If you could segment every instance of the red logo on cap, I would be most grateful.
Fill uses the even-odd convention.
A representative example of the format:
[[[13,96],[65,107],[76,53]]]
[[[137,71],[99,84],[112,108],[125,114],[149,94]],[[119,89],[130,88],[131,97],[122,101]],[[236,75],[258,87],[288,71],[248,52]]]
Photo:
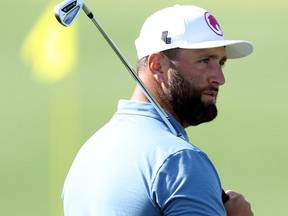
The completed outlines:
[[[212,15],[208,12],[206,12],[204,16],[207,24],[213,32],[215,32],[217,35],[222,36],[223,36],[223,33],[221,29],[219,24],[213,15]]]

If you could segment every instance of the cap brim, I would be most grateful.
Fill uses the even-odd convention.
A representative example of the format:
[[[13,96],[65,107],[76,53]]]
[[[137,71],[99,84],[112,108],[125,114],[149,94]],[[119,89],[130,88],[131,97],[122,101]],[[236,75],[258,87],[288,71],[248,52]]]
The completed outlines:
[[[188,44],[181,46],[180,44],[179,48],[192,49],[201,49],[214,48],[226,46],[226,54],[228,59],[232,59],[241,58],[247,56],[253,52],[253,45],[249,41],[237,40],[218,40],[216,41],[209,41],[197,43],[195,43],[191,45],[186,45]]]

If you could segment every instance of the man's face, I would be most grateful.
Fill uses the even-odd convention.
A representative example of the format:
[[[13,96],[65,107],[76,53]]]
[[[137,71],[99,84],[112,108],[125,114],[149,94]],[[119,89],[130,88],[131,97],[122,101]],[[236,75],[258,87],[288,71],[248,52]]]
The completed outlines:
[[[171,69],[169,69],[168,76],[166,98],[171,105],[173,110],[181,122],[183,126],[196,125],[213,120],[217,115],[216,100],[218,92],[219,86],[224,84],[225,80],[222,72],[222,68],[226,60],[224,47],[220,48],[197,50],[180,50],[180,54],[177,60],[170,63]]]

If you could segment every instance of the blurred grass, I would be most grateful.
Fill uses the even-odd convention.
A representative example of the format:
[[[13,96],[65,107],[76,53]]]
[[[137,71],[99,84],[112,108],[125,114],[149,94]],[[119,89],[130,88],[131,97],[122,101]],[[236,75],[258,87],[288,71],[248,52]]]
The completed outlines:
[[[94,26],[82,13],[79,18],[79,63],[70,76],[54,84],[41,83],[31,74],[31,68],[23,63],[19,54],[23,41],[48,4],[46,1],[29,0],[24,2],[9,1],[4,3],[5,8],[2,12],[0,50],[1,55],[0,92],[1,105],[0,110],[0,170],[1,174],[0,183],[1,194],[0,199],[0,215],[55,216],[62,215],[61,189],[66,175],[76,153],[83,143],[99,128],[110,119],[115,110],[119,98],[129,98],[135,84],[129,74]],[[218,101],[219,115],[214,122],[188,129],[190,140],[206,151],[216,165],[222,180],[224,188],[238,190],[243,193],[252,204],[255,215],[267,216],[274,215],[286,215],[286,195],[288,191],[286,184],[288,178],[287,169],[288,157],[287,136],[288,105],[286,93],[287,89],[286,52],[288,45],[288,30],[286,26],[288,3],[284,0],[270,1],[207,1],[194,0],[194,4],[204,7],[213,13],[221,24],[227,38],[244,39],[251,40],[255,45],[255,52],[249,58],[229,61],[225,67],[226,83],[221,90]],[[103,0],[95,1],[86,1],[103,26],[133,66],[136,61],[136,53],[134,49],[134,41],[145,18],[153,12],[165,6],[176,4],[188,4],[192,1],[140,1],[125,0],[111,3]]]

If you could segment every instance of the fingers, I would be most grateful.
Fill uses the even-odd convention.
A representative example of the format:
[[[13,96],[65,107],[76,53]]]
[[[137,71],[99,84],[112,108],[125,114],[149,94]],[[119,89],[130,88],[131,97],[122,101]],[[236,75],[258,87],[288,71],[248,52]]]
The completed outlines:
[[[224,205],[228,216],[252,216],[254,215],[251,208],[251,205],[245,198],[242,194],[232,191],[226,191],[230,198]]]

